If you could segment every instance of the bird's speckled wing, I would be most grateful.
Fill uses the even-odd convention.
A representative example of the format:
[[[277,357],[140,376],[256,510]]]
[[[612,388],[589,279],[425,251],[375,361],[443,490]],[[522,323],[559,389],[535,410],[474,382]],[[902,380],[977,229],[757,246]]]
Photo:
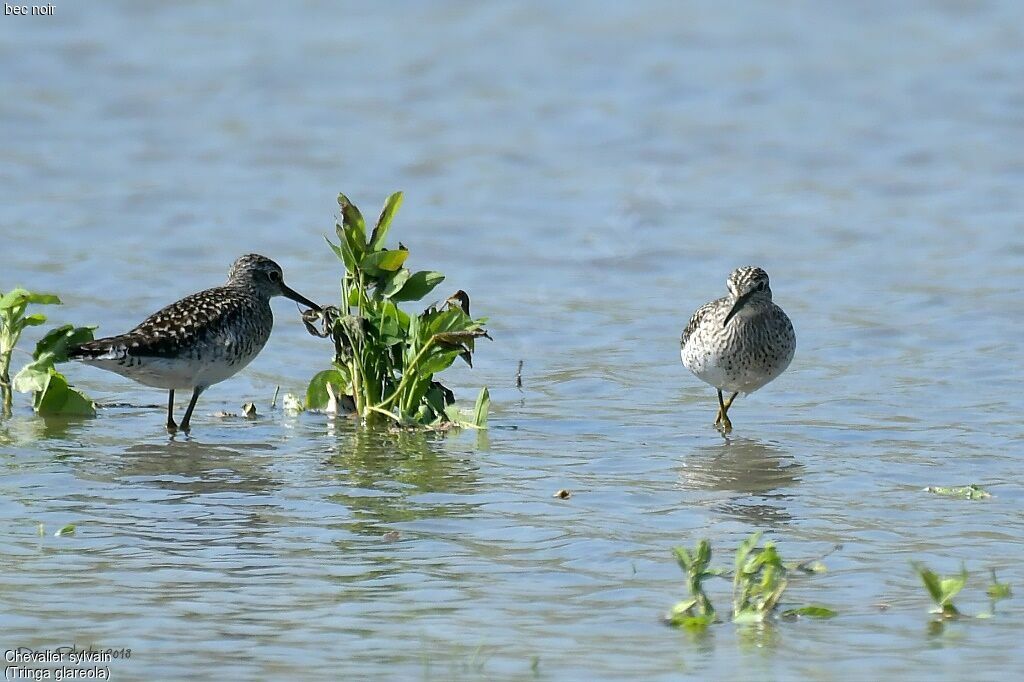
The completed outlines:
[[[77,346],[69,356],[73,359],[115,360],[130,357],[178,358],[185,354],[185,350],[202,347],[210,335],[218,334],[237,326],[239,317],[263,318],[260,312],[254,309],[258,303],[256,299],[230,287],[217,287],[193,294],[167,306],[148,317],[134,329],[121,335],[99,339]]]
[[[708,302],[696,310],[682,333],[680,344],[681,348],[685,347],[687,342],[694,333],[703,323],[706,317],[723,304],[724,298]]]

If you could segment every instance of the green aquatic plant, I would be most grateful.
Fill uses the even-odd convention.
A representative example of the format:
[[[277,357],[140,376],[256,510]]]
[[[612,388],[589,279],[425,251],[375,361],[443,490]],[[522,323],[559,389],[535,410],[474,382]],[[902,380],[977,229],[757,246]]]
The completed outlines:
[[[741,543],[734,556],[734,568],[731,574],[724,569],[710,567],[712,553],[710,542],[702,539],[693,552],[681,547],[673,549],[678,564],[686,574],[689,598],[678,603],[667,615],[666,620],[670,625],[692,629],[702,629],[716,621],[716,612],[704,589],[704,581],[711,577],[732,577],[733,601],[732,620],[737,623],[763,623],[774,617],[781,599],[788,585],[789,568],[783,561],[774,543],[768,542],[762,547],[757,547],[762,533],[754,533]],[[808,605],[783,611],[780,615],[785,618],[807,617],[828,618],[835,616],[835,611],[821,605]],[[819,558],[800,562],[792,566],[806,574],[822,573],[825,569]]]
[[[691,597],[676,604],[667,616],[669,624],[679,627],[698,629],[704,628],[714,622],[716,617],[715,610],[703,587],[703,582],[709,578],[721,575],[720,569],[710,569],[712,552],[709,540],[702,539],[693,552],[683,547],[675,547],[673,551],[678,564],[687,576],[687,587]]]
[[[67,524],[54,532],[54,537],[62,537],[76,534],[76,526],[73,524]]]
[[[959,574],[949,577],[941,576],[928,569],[922,562],[911,562],[936,606],[932,611],[941,618],[955,618],[961,616],[960,612],[951,601],[964,587],[969,576],[963,565]]]
[[[453,392],[434,378],[460,358],[471,367],[476,338],[490,338],[484,326],[486,319],[471,317],[469,296],[460,290],[441,303],[430,304],[419,314],[406,313],[398,304],[422,300],[445,279],[440,272],[424,270],[414,272],[405,266],[410,251],[402,244],[389,249],[385,245],[394,218],[403,200],[401,191],[389,196],[369,236],[360,210],[342,193],[337,197],[341,215],[336,225],[337,242],[326,241],[346,269],[340,283],[341,305],[308,312],[304,317],[309,333],[332,339],[335,348],[332,367],[315,375],[308,385],[304,401],[285,398],[285,404],[304,409],[325,409],[335,412],[345,405],[366,423],[383,422],[401,426],[416,425],[438,428],[455,425],[485,428],[490,401],[486,387],[481,390],[472,413],[466,416],[455,409]]]
[[[985,592],[991,600],[996,601],[1012,597],[1012,591],[1011,586],[1007,583],[999,583],[995,570],[991,568],[991,583]]]
[[[69,346],[93,339],[93,327],[78,327],[66,325],[51,330],[37,343],[32,362],[28,364],[11,380],[10,365],[15,347],[26,328],[45,324],[47,317],[41,313],[26,314],[29,305],[59,305],[62,301],[55,295],[30,292],[24,289],[16,288],[0,296],[0,387],[1,413],[6,416],[10,415],[12,404],[12,389],[33,394],[33,407],[40,415],[94,415],[94,403],[83,394],[70,387],[64,376],[55,369],[54,364],[67,360],[67,351]]]
[[[787,571],[773,542],[767,542],[763,548],[757,548],[762,533],[754,533],[741,543],[736,552],[733,579],[733,621],[738,622],[762,622],[773,613],[788,584]]]

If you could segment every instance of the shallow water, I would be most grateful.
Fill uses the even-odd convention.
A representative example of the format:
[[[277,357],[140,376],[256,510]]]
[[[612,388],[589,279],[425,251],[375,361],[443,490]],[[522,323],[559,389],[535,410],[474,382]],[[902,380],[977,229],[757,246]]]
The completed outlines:
[[[973,577],[957,603],[968,613],[984,612],[988,569],[1024,592],[1024,492],[1021,487],[1024,287],[1022,9],[1009,2],[795,4],[727,9],[715,3],[488,4],[461,2],[338,7],[332,3],[270,4],[58,3],[55,17],[0,20],[0,235],[3,245],[0,290],[18,284],[63,295],[53,322],[100,323],[102,333],[122,332],[162,304],[220,281],[233,257],[252,250],[278,258],[292,287],[317,300],[332,300],[340,271],[320,235],[333,229],[334,194],[342,189],[370,214],[393,188],[407,191],[394,234],[412,248],[413,265],[447,272],[446,288],[466,288],[496,338],[451,379],[463,399],[489,384],[494,401],[489,433],[396,437],[355,432],[347,422],[270,410],[274,387],[298,393],[330,352],[303,331],[292,305],[280,301],[275,336],[249,369],[203,396],[191,439],[167,439],[160,408],[107,408],[95,420],[44,423],[25,407],[0,427],[1,647],[130,647],[131,661],[111,663],[114,679],[319,677],[617,679],[868,679],[1004,678],[1023,667],[1020,597],[999,603],[996,617],[929,628],[929,603],[909,560],[951,573],[964,561]],[[677,337],[694,307],[723,293],[727,272],[746,262],[764,266],[798,333],[798,352],[789,372],[730,411],[737,430],[727,442],[712,429],[714,393],[680,367]],[[751,631],[724,622],[695,638],[658,622],[685,589],[669,548],[710,537],[719,563],[753,530],[764,530],[792,560],[814,556],[841,542],[826,575],[793,579],[786,601],[826,603],[839,617]],[[68,377],[100,400],[160,405],[164,396],[100,371],[74,365]],[[987,501],[946,500],[921,488],[975,482],[994,493]],[[249,400],[261,410],[256,422],[211,417]],[[727,612],[727,584],[711,584],[719,612]],[[512,385],[518,359],[525,359],[523,392]],[[77,534],[52,537],[67,522]]]

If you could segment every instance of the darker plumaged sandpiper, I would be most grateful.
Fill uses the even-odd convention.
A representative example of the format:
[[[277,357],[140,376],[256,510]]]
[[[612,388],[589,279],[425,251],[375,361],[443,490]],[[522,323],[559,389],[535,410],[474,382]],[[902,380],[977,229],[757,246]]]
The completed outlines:
[[[759,389],[783,373],[793,358],[796,346],[795,331],[786,313],[774,303],[767,273],[759,267],[741,267],[732,272],[727,282],[728,296],[709,302],[696,310],[681,336],[681,355],[683,364],[700,379],[716,388],[718,392],[719,409],[715,424],[727,433],[733,428],[727,413],[738,393],[749,394]],[[723,391],[731,392],[732,396],[725,401]]]
[[[321,310],[318,305],[286,286],[280,266],[271,259],[254,254],[239,257],[231,267],[226,284],[193,294],[159,310],[127,333],[82,344],[71,350],[70,358],[117,373],[145,385],[169,390],[166,427],[171,433],[179,429],[173,418],[174,390],[192,390],[192,396],[179,427],[187,433],[197,400],[205,389],[232,376],[249,364],[263,348],[271,333],[273,317],[269,302],[272,297],[283,296],[315,310]]]

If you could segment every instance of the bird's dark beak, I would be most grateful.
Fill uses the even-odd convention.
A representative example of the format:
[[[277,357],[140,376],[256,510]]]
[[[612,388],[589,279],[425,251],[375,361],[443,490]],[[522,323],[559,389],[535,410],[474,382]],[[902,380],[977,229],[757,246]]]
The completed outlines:
[[[733,305],[728,314],[727,314],[723,323],[723,327],[728,325],[729,321],[740,311],[754,293],[755,293],[756,289],[751,289],[751,290],[740,296]]]
[[[283,282],[280,284],[281,294],[284,296],[300,304],[317,311],[322,311],[322,307],[315,303],[288,287]]]

